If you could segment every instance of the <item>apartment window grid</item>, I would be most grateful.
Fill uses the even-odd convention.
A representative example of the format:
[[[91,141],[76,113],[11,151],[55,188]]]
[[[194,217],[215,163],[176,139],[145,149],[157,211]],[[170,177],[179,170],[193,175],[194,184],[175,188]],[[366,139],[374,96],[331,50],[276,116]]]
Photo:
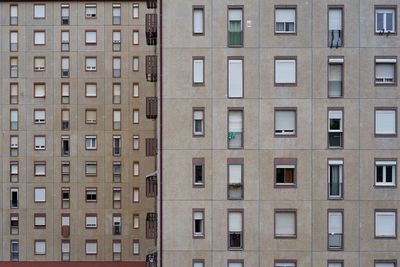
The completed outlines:
[[[61,4],[61,25],[69,25],[69,18],[70,8],[69,4]]]

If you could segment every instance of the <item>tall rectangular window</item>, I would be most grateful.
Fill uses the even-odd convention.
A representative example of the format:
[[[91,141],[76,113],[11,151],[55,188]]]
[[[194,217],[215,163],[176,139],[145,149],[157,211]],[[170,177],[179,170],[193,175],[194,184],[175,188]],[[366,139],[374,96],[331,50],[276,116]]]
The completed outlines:
[[[19,218],[18,214],[11,214],[10,217],[10,234],[13,235],[18,235],[19,233]]]
[[[113,240],[113,261],[121,261],[121,241],[119,240]]]
[[[70,154],[70,140],[69,136],[62,136],[61,139],[61,156],[69,156]]]
[[[61,260],[64,261],[69,261],[70,259],[70,240],[62,240],[61,243],[61,253],[62,251]]]
[[[45,31],[39,30],[41,31],[34,31],[34,45],[45,45],[46,43],[46,36]]]
[[[10,130],[18,130],[18,110],[10,110]]]
[[[296,76],[297,70],[297,61],[296,57],[275,57],[275,86],[296,86],[297,84],[297,74]]]
[[[61,104],[69,104],[70,100],[70,90],[69,83],[62,83],[61,86]]]
[[[297,214],[296,210],[275,210],[274,217],[275,215],[275,238],[296,238],[297,236]]]
[[[289,7],[289,6],[284,7],[276,6],[275,7],[275,33],[280,34],[284,33],[289,34],[287,33],[292,34],[296,33],[296,6]]]
[[[375,108],[375,136],[378,137],[393,137],[397,136],[397,108],[393,107],[395,108]]]
[[[139,71],[139,57],[135,56],[134,58],[133,56],[133,71],[135,72]]]
[[[328,68],[328,97],[343,97],[343,69],[344,59],[342,58],[329,58],[328,61],[329,61]]]
[[[61,34],[61,51],[66,52],[64,51],[69,51],[70,38],[69,38],[70,36],[69,31],[62,31]]]
[[[62,188],[61,191],[61,197],[62,201],[61,205],[62,209],[69,209],[70,207],[70,188]]]
[[[375,237],[378,238],[397,238],[397,210],[375,210]]]
[[[19,259],[19,241],[17,240],[12,240],[11,243],[11,251],[10,255],[11,254],[10,258],[12,258],[9,260],[14,261],[18,261]]]
[[[329,7],[328,15],[329,17],[329,21],[328,42],[328,46],[331,47],[339,47],[343,46],[343,22],[342,24],[343,18],[343,7]]]
[[[243,249],[243,211],[228,211],[228,249]]]
[[[70,124],[69,120],[70,116],[70,114],[69,109],[63,109],[62,111],[61,109],[62,125],[62,130],[69,130]]]
[[[13,209],[18,209],[19,205],[19,189],[17,188],[11,188],[10,191],[10,208]]]
[[[18,93],[19,95],[19,92],[18,83],[11,83],[10,86],[10,104],[18,104],[19,100]]]
[[[133,3],[133,11],[132,15],[133,19],[138,19],[139,17],[139,4],[137,3]]]
[[[114,83],[113,86],[113,104],[121,104],[121,84],[119,83]]]
[[[10,25],[18,25],[18,5],[10,5]]]
[[[133,138],[133,150],[139,150],[139,143],[140,137],[138,135],[134,135]]]
[[[18,57],[10,57],[10,78],[18,78]]]
[[[10,31],[10,52],[17,52],[18,50],[18,31]]]
[[[295,108],[275,108],[275,136],[296,136],[297,133],[296,129],[297,125],[296,121],[296,113],[297,113]]]
[[[121,110],[113,110],[113,130],[121,130]]]
[[[240,8],[228,7],[228,46],[231,47],[242,47],[243,45],[243,8]]]
[[[193,57],[193,86],[204,86],[204,57]]]
[[[204,136],[204,108],[193,108],[193,136]]]
[[[117,52],[120,51],[121,51],[121,31],[119,30],[117,31],[113,31],[113,51]]]
[[[69,4],[61,4],[61,25],[69,25],[69,15],[70,17],[69,12]]]
[[[133,188],[133,201],[134,203],[138,203],[140,200],[140,193],[139,188]]]
[[[205,180],[204,174],[205,176],[205,159],[203,158],[194,158],[192,159],[193,171],[193,186],[198,187],[204,187]]]
[[[19,181],[19,162],[15,161],[11,161],[13,162],[10,162],[10,182],[15,183]]]
[[[228,113],[228,148],[243,148],[243,110],[229,110]]]
[[[139,215],[140,214],[134,214],[133,217],[133,228],[135,229],[139,229],[140,222]]]
[[[121,181],[121,162],[119,161],[114,161],[113,164],[113,182],[116,183],[120,183]]]
[[[328,194],[329,192],[328,198],[333,199],[343,198],[343,160],[328,160]]]
[[[139,45],[139,30],[133,30],[133,35],[132,39],[133,45]]]
[[[121,207],[121,188],[113,188],[113,208],[116,209],[120,209]]]
[[[134,109],[133,112],[133,124],[138,124],[139,122],[139,111],[138,109]]]
[[[396,159],[376,159],[375,162],[375,186],[395,186],[396,184],[396,169],[397,163]]]
[[[120,235],[121,233],[121,215],[119,214],[114,214],[113,217],[113,234],[116,235]]]
[[[133,255],[139,255],[140,251],[140,247],[139,240],[133,240]]]
[[[334,110],[328,110],[328,147],[331,148],[343,148],[343,110],[336,109]]]
[[[133,176],[139,176],[139,162],[133,162]]]
[[[120,25],[121,23],[121,5],[119,4],[113,4],[113,25]]]
[[[204,227],[204,209],[193,209],[193,238],[202,238],[205,236]]]
[[[242,98],[243,96],[243,72],[244,74],[243,65],[243,58],[241,57],[228,57],[228,97],[231,98]]]
[[[18,156],[19,144],[19,137],[17,136],[10,136],[10,156],[12,157],[16,157]]]
[[[343,212],[342,210],[340,211],[328,211],[328,249],[336,250],[341,249],[343,249]]]
[[[193,35],[204,35],[204,6],[193,6]]]
[[[113,156],[121,156],[121,136],[113,136]]]
[[[69,57],[62,57],[61,60],[61,77],[64,78],[68,78],[70,74],[69,73],[69,65],[70,67]]]
[[[61,171],[62,181],[63,183],[67,183],[70,182],[70,162],[68,161],[64,161],[62,162],[61,163]]]
[[[397,84],[397,57],[388,57],[382,58],[376,57],[375,60],[375,85],[378,86],[388,86],[393,85],[393,86]]]
[[[228,166],[228,199],[243,199],[243,168],[244,162],[243,158],[228,158],[227,162]]]
[[[139,83],[133,83],[133,90],[132,95],[134,98],[138,98],[139,96]]]
[[[121,58],[119,57],[113,57],[113,77],[116,78],[120,78],[121,76]]]
[[[45,4],[34,4],[34,19],[44,19],[45,17],[45,11],[46,7]]]
[[[392,34],[396,33],[396,6],[392,7],[385,7],[375,6],[375,32],[381,34],[387,33]]]

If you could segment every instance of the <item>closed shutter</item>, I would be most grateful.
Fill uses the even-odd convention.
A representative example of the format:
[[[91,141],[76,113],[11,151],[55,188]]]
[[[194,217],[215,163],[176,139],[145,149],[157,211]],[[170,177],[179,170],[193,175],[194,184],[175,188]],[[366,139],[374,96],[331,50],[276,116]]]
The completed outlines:
[[[88,121],[92,122],[96,121],[97,117],[97,112],[93,110],[88,110],[86,113],[87,118],[85,119]]]
[[[11,6],[10,9],[10,13],[11,17],[17,17],[18,15],[18,7],[16,6]]]
[[[376,133],[379,134],[395,134],[396,132],[395,125],[396,127],[396,115],[394,110],[377,110],[376,113]]]
[[[193,267],[204,267],[203,263],[201,262],[195,262],[193,265]]]
[[[69,32],[63,31],[62,34],[62,43],[69,43]]]
[[[229,97],[243,97],[243,61],[241,60],[229,60]]]
[[[64,17],[68,17],[69,15],[69,7],[67,6],[62,6],[62,16]]]
[[[330,64],[329,67],[329,81],[342,81],[342,65],[340,64]]]
[[[45,175],[45,165],[44,163],[40,163],[39,165],[39,163],[35,165],[35,174],[38,175]]]
[[[133,228],[139,228],[139,216],[138,215],[134,215],[133,220]]]
[[[63,110],[62,113],[62,120],[65,121],[69,121],[69,111],[67,110]]]
[[[96,68],[96,58],[86,58],[86,65],[87,69],[90,69],[95,70]]]
[[[43,243],[42,241],[38,242],[39,241],[35,242],[35,253],[38,254],[45,254],[46,250],[46,244],[43,240]]]
[[[43,58],[36,58],[35,61],[35,68],[42,69],[46,68],[45,67],[45,59]]]
[[[329,223],[328,232],[331,234],[342,234],[342,213],[338,212],[329,212]]]
[[[113,92],[114,96],[119,96],[121,95],[121,91],[120,84],[114,84],[114,86],[113,84],[114,88]]]
[[[70,217],[68,216],[62,216],[62,226],[69,226],[70,224]]]
[[[275,225],[276,235],[295,235],[295,213],[291,212],[279,212],[275,214]]]
[[[62,245],[62,251],[63,253],[67,253],[70,252],[70,243],[68,242],[63,242]]]
[[[242,165],[229,165],[229,184],[237,184],[237,183],[241,184],[242,182]]]
[[[18,164],[14,163],[12,164],[11,165],[11,174],[18,174]]]
[[[119,31],[114,31],[113,34],[113,41],[117,41],[115,42],[119,43],[121,39],[121,32]]]
[[[135,202],[139,202],[139,189],[134,189],[133,192],[133,201]]]
[[[229,263],[228,267],[243,267],[243,264],[241,263]]]
[[[342,10],[340,9],[330,9],[329,12],[329,30],[342,30]]]
[[[202,120],[203,118],[203,111],[194,111],[194,120]]]
[[[241,21],[242,19],[242,10],[240,9],[230,9],[229,12],[229,21]]]
[[[120,16],[121,14],[120,15],[121,11],[120,6],[113,6],[113,16]]]
[[[45,16],[45,6],[43,5],[35,5],[34,8],[34,12],[35,18],[44,18]]]
[[[96,84],[87,84],[86,87],[86,96],[96,96],[97,87]]]
[[[67,84],[63,84],[62,87],[62,96],[69,96],[69,85]]]
[[[242,132],[242,111],[229,111],[229,132]]]
[[[396,232],[396,213],[394,212],[376,212],[375,217],[376,215],[375,221],[376,219],[376,236],[395,236]]]
[[[86,173],[90,175],[90,174],[94,175],[92,174],[96,174],[97,170],[97,164],[93,163],[87,163],[86,166]]]
[[[278,83],[295,83],[296,81],[296,61],[294,60],[276,60],[275,65],[275,82]]]
[[[36,110],[35,113],[35,120],[45,120],[45,111],[43,110]]]
[[[44,226],[45,224],[45,217],[35,217],[35,226]]]
[[[193,18],[193,22],[194,24],[193,29],[195,34],[199,34],[203,33],[203,9],[194,9]]]
[[[276,9],[276,15],[275,13],[276,18],[276,22],[295,22],[295,9]]]
[[[134,163],[133,166],[133,174],[134,176],[138,176],[139,174],[139,163]]]
[[[115,200],[121,200],[121,191],[119,190],[113,190],[114,196],[113,195],[114,199]]]
[[[156,156],[157,152],[157,139],[155,138],[146,138],[146,156]]]
[[[86,226],[90,226],[95,227],[97,224],[97,217],[86,217]]]
[[[40,202],[44,202],[45,200],[45,191],[47,190],[43,189],[35,189],[35,201],[38,202],[38,201]]]
[[[119,111],[114,111],[113,118],[114,122],[120,122],[121,119],[120,118],[121,112]]]
[[[97,252],[97,243],[86,242],[86,253],[89,254],[96,254]]]
[[[114,242],[113,245],[113,252],[116,253],[120,253],[121,251],[121,243],[117,242]]]
[[[17,43],[18,41],[18,33],[16,32],[11,32],[11,34],[10,39],[11,43]]]
[[[62,69],[64,70],[68,70],[69,68],[69,58],[62,58]]]
[[[35,32],[35,44],[39,45],[41,44],[45,44],[45,32]]]
[[[193,63],[193,69],[194,73],[193,75],[194,83],[203,83],[204,81],[204,75],[203,71],[204,67],[204,60],[202,59],[195,59]]]
[[[10,111],[10,117],[12,118],[10,118],[12,122],[14,122],[18,121],[18,112],[17,110],[14,110]]]
[[[387,64],[379,63],[381,64],[376,64],[376,78],[394,78],[394,71],[395,69],[394,64]]]
[[[295,130],[295,111],[276,111],[276,131],[283,132],[294,132]]]
[[[35,146],[38,147],[44,148],[45,144],[45,137],[35,137]]]
[[[232,232],[241,232],[242,230],[242,213],[238,212],[229,212],[229,231]]]
[[[44,97],[45,95],[45,85],[41,84],[37,84],[34,86],[35,90],[35,97]]]

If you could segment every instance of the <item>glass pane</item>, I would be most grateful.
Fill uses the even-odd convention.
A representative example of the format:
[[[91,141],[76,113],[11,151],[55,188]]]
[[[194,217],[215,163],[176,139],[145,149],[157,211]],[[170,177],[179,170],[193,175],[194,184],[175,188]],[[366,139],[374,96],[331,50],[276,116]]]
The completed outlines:
[[[376,168],[376,172],[377,178],[376,178],[378,183],[382,183],[383,181],[383,166],[377,166]]]
[[[384,30],[383,25],[383,13],[377,13],[377,19],[376,24],[377,22],[376,28],[377,26],[377,31],[382,31]]]
[[[393,181],[393,167],[391,166],[386,166],[386,182],[388,183],[392,183]]]
[[[391,13],[386,13],[386,31],[393,31],[393,14]]]

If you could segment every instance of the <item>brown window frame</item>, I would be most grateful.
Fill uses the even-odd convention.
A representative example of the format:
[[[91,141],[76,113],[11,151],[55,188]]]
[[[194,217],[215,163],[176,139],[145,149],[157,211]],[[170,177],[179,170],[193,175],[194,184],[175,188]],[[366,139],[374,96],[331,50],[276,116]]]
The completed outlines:
[[[297,35],[298,26],[297,11],[297,5],[275,5],[274,8],[274,35],[286,35],[290,36]],[[276,13],[277,9],[294,9],[295,11],[295,17],[294,28],[294,32],[277,32],[276,25]]]
[[[19,135],[10,135],[10,157],[14,157],[18,157],[19,151]],[[16,147],[12,147],[11,144],[12,146],[12,142],[11,142],[13,137],[16,137],[17,139],[18,144],[17,144],[18,146]],[[11,151],[13,148],[17,150],[17,151],[16,155],[13,156],[12,153],[12,151]]]
[[[9,85],[9,104],[12,105],[18,105],[19,103],[19,83],[17,82],[11,82]],[[12,98],[11,92],[12,90],[12,86],[16,86],[17,90],[17,93],[16,97],[17,99],[16,103],[12,103],[11,97]]]
[[[70,83],[68,82],[62,82],[61,85],[60,89],[61,89],[60,95],[61,97],[60,96],[61,103],[60,103],[61,105],[65,104],[69,104],[70,102]],[[63,86],[66,85],[68,86],[68,96],[63,96]],[[63,103],[63,97],[67,97],[68,101],[65,103]]]
[[[192,158],[192,173],[193,177],[192,182],[192,187],[195,188],[204,188],[205,186],[205,158],[203,157],[201,158]],[[196,166],[202,166],[202,183],[196,183]]]
[[[228,107],[227,110],[227,148],[230,150],[242,150],[244,149],[244,145],[245,125],[245,116],[244,107]],[[241,143],[241,147],[230,147],[229,144],[229,113],[232,111],[241,111],[242,113],[242,130]]]
[[[244,28],[245,30],[244,23],[244,5],[228,5],[227,8],[227,47],[230,48],[240,48],[244,47]],[[231,45],[229,42],[229,10],[231,9],[240,9],[242,12],[242,16],[241,27],[242,25],[241,38],[242,42],[241,45]]]
[[[98,219],[98,214],[96,213],[85,213],[85,229],[91,229],[89,230],[97,229],[98,227],[99,222]],[[90,218],[95,217],[96,219],[96,226],[92,226],[94,227],[90,226],[88,228],[87,223],[87,221],[86,221],[89,216]]]
[[[205,85],[205,57],[203,56],[193,56],[192,59],[192,86],[195,87],[204,87]],[[203,80],[202,82],[195,82],[195,71],[194,66],[195,60],[201,60],[203,63],[203,68],[202,72]]]
[[[398,84],[398,76],[397,71],[398,73],[398,67],[397,56],[375,56],[374,59],[374,86],[377,87],[390,87],[397,86]],[[392,60],[396,60],[396,62],[394,63],[385,63],[388,64],[393,64],[394,66],[394,77],[393,75],[394,82],[390,83],[377,83],[376,80],[376,70],[377,64],[386,64],[384,63],[378,63],[375,61],[379,60],[383,60],[385,59]]]
[[[68,30],[61,30],[61,44],[60,51],[63,52],[69,52],[70,50],[70,31]],[[63,43],[62,37],[62,33],[64,32],[68,32],[68,43]],[[68,44],[68,48],[67,50],[63,50],[62,46],[64,45],[62,44]]]
[[[330,98],[334,99],[339,98],[344,98],[345,83],[344,78],[345,65],[344,56],[328,56],[327,68],[327,97]],[[337,96],[331,96],[329,95],[330,87],[329,82],[330,82],[329,78],[330,66],[332,65],[340,65],[341,67],[341,84],[342,82],[341,89],[341,96],[335,97]],[[342,62],[331,62],[329,61],[334,60],[336,59],[344,61]]]
[[[33,19],[44,19],[42,20],[46,19],[46,4],[44,3],[35,3],[33,6]],[[44,17],[36,17],[35,14],[35,7],[37,6],[44,6]]]
[[[71,170],[71,165],[70,161],[61,161],[61,183],[68,183],[70,182]],[[68,172],[63,172],[63,168],[64,164],[66,166],[68,166]],[[63,179],[63,177],[64,175],[68,175],[68,182],[65,182]]]
[[[195,239],[204,239],[206,234],[205,227],[205,209],[203,208],[193,208],[192,211],[192,238]],[[202,231],[200,234],[196,234],[195,231],[195,213],[202,213]]]
[[[97,56],[85,56],[85,72],[97,72]],[[87,67],[88,67],[87,63],[87,59],[90,59],[93,58],[96,60],[96,65],[94,70],[92,69],[88,70]]]
[[[112,103],[115,104],[121,104],[122,102],[122,87],[121,82],[116,82],[112,83]],[[115,100],[115,85],[119,85],[120,89],[120,99],[119,103],[116,103]]]
[[[34,72],[45,72],[46,70],[46,57],[44,56],[34,56],[33,59],[33,68]],[[42,70],[36,70],[36,59],[43,59],[44,61],[44,69]]]
[[[230,200],[243,200],[244,198],[244,158],[227,158],[227,199]],[[229,193],[230,184],[229,180],[230,176],[230,165],[241,165],[241,182],[240,186],[241,190],[241,197],[239,198],[232,198]]]
[[[375,267],[377,263],[390,263],[394,264],[394,267],[397,267],[397,259],[374,259],[374,267]]]
[[[71,202],[71,191],[70,187],[62,187],[61,190],[61,209],[70,209],[71,205],[70,206]],[[68,191],[68,199],[65,199],[65,201],[68,201],[68,207],[66,208],[64,208],[63,201],[64,203],[63,192],[64,191]]]
[[[330,251],[343,251],[344,249],[344,236],[345,238],[344,231],[344,209],[328,209],[327,212],[327,250]],[[331,213],[341,213],[342,219],[342,223],[341,221],[342,227],[342,244],[341,248],[331,248],[329,245],[329,238],[330,234],[329,229],[329,214]]]
[[[134,110],[133,108],[133,114],[132,112],[133,117],[132,118],[133,124],[139,124],[140,122],[140,113],[139,109],[135,108]],[[139,113],[138,114],[138,119],[136,123],[135,121],[135,112]]]
[[[204,36],[205,34],[205,6],[203,5],[193,5],[192,8],[192,36]],[[202,24],[202,32],[200,33],[195,33],[195,25],[194,16],[195,10],[201,10],[202,12],[202,19],[203,17]]]
[[[135,72],[139,72],[140,70],[140,57],[138,56],[133,56],[132,59],[133,60],[132,63],[133,64],[132,67],[132,71]],[[139,60],[138,61],[138,66],[137,70],[135,70],[134,65],[135,59]]]
[[[10,30],[9,33],[9,50],[11,53],[14,52],[18,52],[19,48],[19,34],[18,30]],[[12,51],[12,46],[11,37],[12,33],[17,33],[17,47],[15,51]]]
[[[47,252],[47,243],[45,239],[35,239],[34,242],[34,255],[41,256],[45,256]],[[45,244],[45,251],[44,253],[40,253],[40,254],[36,252],[36,243],[39,242],[44,242]]]
[[[135,2],[133,3],[132,4],[132,19],[139,19],[140,17],[140,12],[139,3]],[[134,10],[136,7],[138,11],[137,13],[137,17],[134,16],[135,13]]]
[[[344,172],[345,165],[344,158],[327,158],[327,200],[343,200],[344,198],[344,188],[345,174],[345,170]],[[339,184],[341,191],[341,196],[336,197],[330,195],[330,167],[331,165],[336,166],[342,166],[341,171],[341,173],[339,173],[339,178],[340,180],[340,174],[342,178],[342,181],[340,185]],[[343,163],[341,164],[332,164],[328,163],[331,161],[340,161]]]
[[[194,267],[196,263],[200,263],[204,266],[203,267],[205,266],[205,260],[203,259],[192,259],[192,267]]]
[[[47,202],[46,197],[47,190],[46,189],[48,188],[44,187],[34,187],[34,192],[33,196],[34,200],[34,203],[40,203],[38,204],[45,203]],[[44,189],[45,191],[45,201],[36,201],[36,189]]]
[[[97,187],[85,187],[85,202],[88,203],[97,203]],[[94,190],[96,194],[94,195],[96,195],[96,199],[94,200],[88,200],[88,191],[92,191],[91,190],[93,191]]]
[[[374,188],[397,188],[397,179],[398,169],[397,171],[398,165],[397,165],[398,163],[397,158],[374,158]],[[393,161],[395,162],[394,171],[394,177],[391,178],[394,180],[392,185],[390,184],[387,185],[383,184],[378,184],[377,181],[377,166],[389,166],[387,165],[377,165],[377,162],[381,162],[384,161]]]
[[[132,45],[136,46],[140,45],[140,33],[139,29],[134,29],[132,32]],[[138,36],[137,41],[139,42],[135,43],[134,41],[135,37],[134,39],[134,36],[136,32]]]
[[[327,41],[328,47],[336,47],[334,46],[330,46],[329,41],[329,25],[330,21],[329,18],[329,14],[330,10],[335,9],[340,9],[341,11],[342,16],[341,17],[341,33],[342,31],[341,37],[342,41],[341,46],[337,46],[340,47],[344,47],[345,42],[344,41],[345,24],[344,23],[345,15],[344,10],[345,12],[344,5],[328,5],[327,12],[327,33],[328,33],[327,37]]]
[[[19,195],[20,191],[18,187],[10,187],[10,209],[18,209],[19,207],[19,203],[20,197]],[[17,203],[16,207],[13,207],[12,204],[12,194],[13,192],[17,192]]]
[[[140,243],[139,239],[136,239],[132,240],[132,255],[140,255]],[[135,243],[138,244],[138,253],[134,253],[134,245]]]
[[[85,82],[85,97],[88,98],[97,98],[97,82]],[[96,95],[94,96],[88,96],[87,91],[88,93],[87,88],[88,85],[95,85],[96,89]]]
[[[392,35],[396,36],[398,31],[397,26],[398,26],[397,19],[398,14],[397,13],[397,5],[374,5],[374,26],[373,24],[374,30],[374,35],[380,35],[387,36]],[[394,32],[385,32],[381,34],[381,33],[376,31],[377,26],[376,23],[377,23],[376,18],[376,11],[379,9],[394,9],[394,30],[395,28]]]
[[[98,254],[98,242],[96,238],[96,240],[92,239],[86,239],[85,242],[85,255],[90,256],[94,256]],[[96,245],[96,253],[87,253],[86,246],[87,243],[95,243]]]
[[[298,85],[298,71],[297,56],[275,56],[274,59],[274,87],[297,87]],[[293,83],[286,82],[282,83],[277,83],[276,78],[277,73],[276,64],[278,60],[294,60],[295,62],[295,82]]]
[[[112,242],[112,246],[113,262],[123,261],[122,260],[122,244],[121,240],[119,240],[113,239]],[[120,244],[120,252],[115,252],[114,249],[114,244]],[[118,253],[119,255],[119,260],[117,257]]]
[[[112,3],[112,8],[111,12],[112,14],[111,13],[112,17],[111,15],[112,19],[112,25],[121,25],[121,18],[122,12],[121,12],[122,10],[121,3]],[[119,8],[120,10],[120,23],[118,24],[114,23],[114,8]]]
[[[70,241],[71,240],[63,239],[61,241],[60,256],[61,254],[61,261],[70,261],[71,246]],[[63,252],[63,244],[68,244],[69,250],[68,252]],[[64,260],[63,256],[64,253],[68,253],[68,260]]]
[[[281,188],[279,189],[288,188],[297,188],[297,158],[274,158],[274,176],[273,174],[274,180],[274,188]],[[293,179],[293,183],[277,183],[277,166],[279,166],[280,165],[294,165],[293,175],[294,175]]]
[[[374,137],[377,138],[392,138],[397,137],[398,133],[398,112],[397,107],[393,106],[395,107],[374,107]],[[376,112],[381,110],[388,110],[395,111],[395,133],[393,134],[384,134],[376,133]]]
[[[86,28],[85,33],[85,46],[96,46],[97,44],[97,31],[96,29],[92,29],[88,30]],[[96,36],[96,38],[95,42],[88,42],[87,38],[87,34],[88,32],[92,32],[92,33],[94,32]]]
[[[85,16],[84,15],[85,19],[97,19],[97,3],[85,3],[85,10],[84,8]],[[93,7],[93,5],[96,10],[95,16],[93,17],[94,16],[89,17],[85,15],[87,14],[86,10],[89,6],[89,8]]]
[[[46,217],[46,213],[34,213],[34,229],[46,229]],[[37,217],[44,218],[45,222],[45,224],[42,226],[37,226],[36,223],[36,219]]]
[[[298,131],[297,126],[297,107],[274,107],[274,137],[277,138],[296,138],[297,136]],[[279,111],[294,111],[295,113],[295,133],[293,134],[276,134],[276,112]]]
[[[46,124],[46,110],[42,108],[38,109],[34,109],[33,112],[33,124]],[[36,111],[44,111],[45,117],[44,116],[44,120],[43,122],[39,121],[37,123],[36,118]]]
[[[122,162],[120,161],[113,161],[112,164],[112,168],[113,182],[115,183],[121,183],[122,177]],[[116,178],[118,174],[118,173],[115,172],[115,167],[118,166],[119,166],[120,170],[119,177],[119,182],[118,182]]]
[[[383,209],[374,209],[374,239],[377,240],[397,240],[398,238],[398,216],[397,207],[396,209],[392,209],[387,208]],[[376,213],[378,212],[394,212],[395,214],[395,235],[393,236],[376,236],[376,230],[377,226],[376,219]]]
[[[13,3],[9,5],[9,25],[12,26],[18,26],[19,16],[19,8],[18,4],[15,4]],[[12,20],[11,11],[12,7],[14,7],[14,5],[17,9],[17,14],[16,19],[17,17],[17,22],[16,24],[12,24]]]
[[[97,124],[97,109],[90,108],[92,109],[85,109],[85,124],[93,125]],[[87,117],[88,117],[87,114],[89,110],[90,113],[92,111],[96,112],[96,121],[92,122],[89,121],[89,123]]]
[[[297,239],[297,227],[298,229],[297,220],[297,209],[295,208],[291,208],[289,209],[274,209],[274,239]],[[277,235],[276,232],[276,214],[278,213],[294,213],[295,220],[294,231],[294,235]]]
[[[46,170],[47,166],[46,161],[34,161],[34,176],[37,177],[42,177],[47,175],[47,168]],[[44,174],[38,174],[36,173],[36,169],[37,165],[44,165]]]
[[[18,56],[13,56],[9,58],[10,62],[9,60],[9,76],[12,80],[14,78],[18,78],[19,76],[19,60]],[[16,65],[17,67],[17,72],[15,77],[12,77],[12,73],[11,62],[13,59],[16,59],[17,63]]]
[[[98,148],[97,135],[85,135],[85,150],[88,151],[97,151]],[[90,148],[90,146],[88,149],[87,143],[87,139],[92,139],[94,138],[95,140],[95,146],[94,148]]]
[[[33,45],[36,46],[45,46],[46,44],[46,30],[34,30],[33,35]],[[44,33],[44,43],[42,44],[36,44],[36,33],[39,33],[42,32]]]
[[[70,4],[68,3],[62,3],[60,4],[60,8],[61,20],[60,25],[65,26],[69,26],[70,24]],[[62,22],[64,16],[62,16],[62,9],[64,8],[68,8],[68,14],[69,12],[68,18],[68,22],[67,24],[63,24],[63,20]]]
[[[97,161],[85,161],[85,177],[97,177]],[[94,174],[88,174],[87,171],[87,165],[95,165],[96,167],[96,173]],[[94,163],[96,164],[93,164]]]
[[[238,209],[236,208],[234,209],[228,209],[227,212],[227,247],[228,251],[241,251],[245,249],[244,238],[245,226],[244,221],[245,223],[244,214],[244,209],[242,208]],[[234,213],[241,213],[241,217],[242,221],[241,226],[242,224],[241,239],[241,246],[239,247],[231,247],[230,244],[230,240],[229,221],[229,215],[231,212]]]
[[[192,137],[195,138],[201,137],[205,137],[205,107],[193,107],[192,110]],[[194,115],[196,111],[201,111],[203,113],[202,126],[202,130],[201,134],[196,134],[195,129],[195,120]]]

